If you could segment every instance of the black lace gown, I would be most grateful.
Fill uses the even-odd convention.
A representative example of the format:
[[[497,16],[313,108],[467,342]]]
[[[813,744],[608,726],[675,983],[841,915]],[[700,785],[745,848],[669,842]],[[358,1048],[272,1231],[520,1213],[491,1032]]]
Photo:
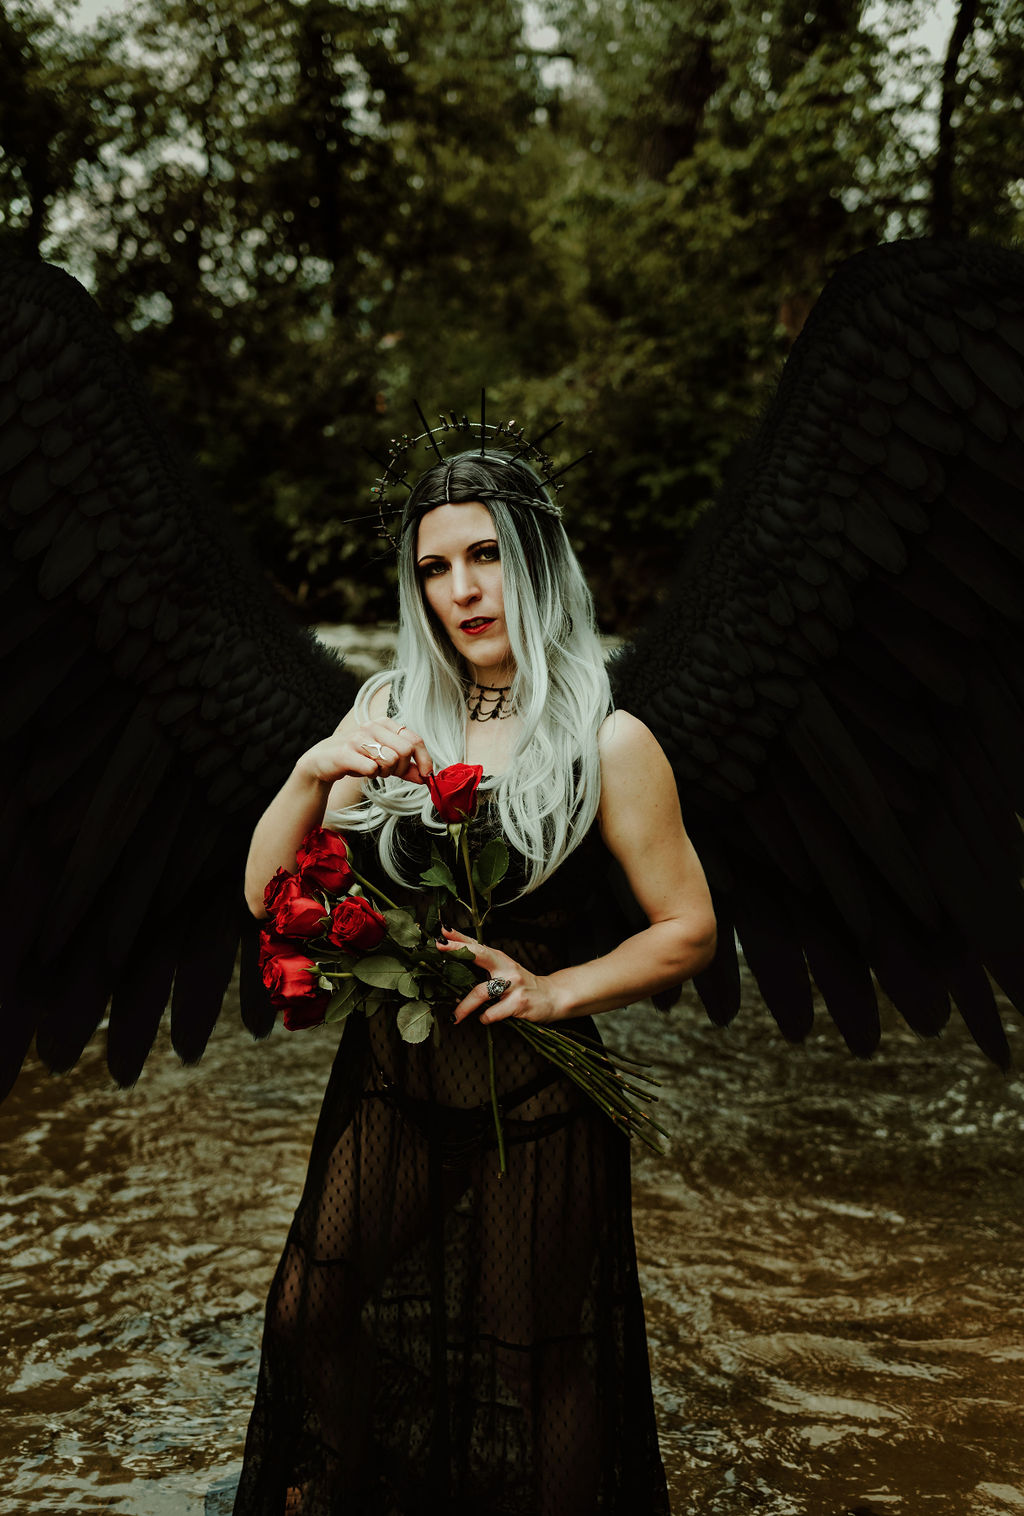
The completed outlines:
[[[237,1516],[582,1516],[668,1513],[668,1497],[658,1449],[631,1218],[628,1140],[509,1026],[496,1026],[494,1040],[509,1170],[500,1176],[490,1107],[485,1034],[475,1022],[443,1027],[439,1044],[406,1045],[394,1030],[394,1015],[383,1009],[368,1021],[356,1012],[346,1025],[323,1104],[303,1195],[269,1294],[258,1388],[235,1508]],[[492,913],[487,939],[539,973],[594,956],[608,898],[605,851],[595,829],[542,888]],[[591,1021],[569,1025],[594,1035]]]

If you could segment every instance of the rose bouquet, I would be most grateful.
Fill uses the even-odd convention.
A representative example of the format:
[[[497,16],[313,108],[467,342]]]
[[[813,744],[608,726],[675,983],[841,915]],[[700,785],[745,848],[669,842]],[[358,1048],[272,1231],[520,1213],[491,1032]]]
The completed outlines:
[[[488,841],[474,860],[469,848],[469,828],[482,775],[481,767],[455,764],[427,778],[436,813],[447,827],[448,857],[432,839],[430,865],[419,876],[428,901],[424,924],[355,870],[343,836],[321,827],[313,828],[301,843],[292,874],[279,868],[263,895],[270,923],[261,933],[260,968],[264,984],[290,1031],[340,1021],[357,1011],[369,1016],[382,1007],[395,1008],[398,1034],[410,1044],[441,1036],[439,1013],[450,1013],[481,978],[470,949],[439,948],[436,938],[446,913],[459,906],[471,918],[475,937],[481,942],[495,890],[507,872],[510,854],[501,838]],[[654,1084],[631,1059],[609,1054],[598,1042],[511,1016],[505,1022],[582,1089],[618,1126],[657,1150],[654,1132],[663,1132],[642,1104],[655,1098],[634,1081]],[[501,1171],[506,1172],[505,1151],[495,1072],[492,1027],[486,1024],[491,1096]]]

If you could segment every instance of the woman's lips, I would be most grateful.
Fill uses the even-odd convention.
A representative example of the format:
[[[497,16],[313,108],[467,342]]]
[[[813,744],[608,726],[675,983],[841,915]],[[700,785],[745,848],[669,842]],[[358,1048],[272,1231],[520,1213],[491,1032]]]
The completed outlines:
[[[460,623],[460,630],[467,635],[477,635],[487,630],[494,625],[495,618],[486,619],[472,618],[474,619]]]

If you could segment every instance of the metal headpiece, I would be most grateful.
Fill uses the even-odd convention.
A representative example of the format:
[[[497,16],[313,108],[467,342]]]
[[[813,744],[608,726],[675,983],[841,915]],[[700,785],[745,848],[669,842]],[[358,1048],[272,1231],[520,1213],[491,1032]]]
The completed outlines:
[[[437,426],[431,427],[417,401],[415,409],[425,431],[412,437],[408,433],[391,440],[385,460],[375,458],[384,471],[371,488],[371,496],[379,517],[378,533],[397,548],[397,540],[388,526],[388,519],[402,513],[403,503],[394,502],[391,492],[400,487],[409,492],[414,488],[407,477],[418,448],[434,452],[436,463],[452,462],[457,455],[470,451],[470,443],[477,443],[479,456],[504,465],[520,460],[530,465],[539,478],[540,487],[528,494],[520,488],[474,488],[472,499],[499,498],[523,503],[557,517],[562,513],[555,497],[563,487],[562,476],[588,456],[590,450],[556,471],[552,459],[540,445],[563,424],[558,421],[535,439],[528,439],[514,418],[493,424],[486,421],[486,394],[481,390],[479,422],[453,411],[439,414]],[[425,510],[450,502],[451,469],[443,477],[439,493],[420,502]]]

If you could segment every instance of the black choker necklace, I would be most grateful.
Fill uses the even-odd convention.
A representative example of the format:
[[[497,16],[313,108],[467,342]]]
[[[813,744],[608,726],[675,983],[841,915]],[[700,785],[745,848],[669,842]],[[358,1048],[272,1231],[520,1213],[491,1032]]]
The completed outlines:
[[[466,698],[470,721],[502,720],[511,717],[514,713],[510,697],[512,686],[498,687],[489,687],[474,683],[467,687]]]

